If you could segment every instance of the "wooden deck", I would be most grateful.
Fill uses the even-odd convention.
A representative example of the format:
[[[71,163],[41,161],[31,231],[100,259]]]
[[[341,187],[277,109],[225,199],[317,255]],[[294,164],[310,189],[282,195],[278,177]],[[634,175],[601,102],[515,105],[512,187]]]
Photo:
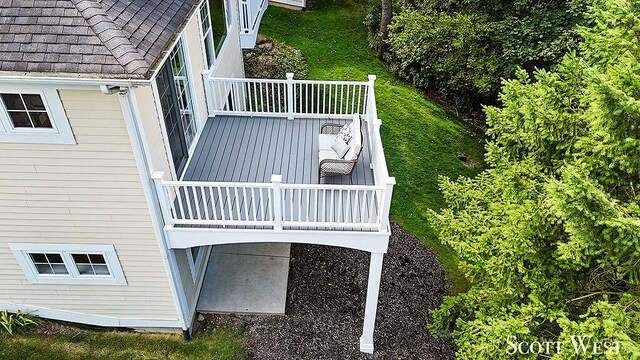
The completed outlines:
[[[235,182],[270,183],[272,174],[279,174],[283,176],[283,184],[341,184],[374,185],[373,173],[369,165],[371,161],[366,130],[363,142],[363,149],[351,179],[349,176],[324,178],[319,183],[318,172],[318,136],[322,124],[329,122],[344,124],[350,121],[342,119],[299,119],[289,120],[283,118],[227,116],[218,116],[208,119],[188,165],[181,179],[187,181]]]

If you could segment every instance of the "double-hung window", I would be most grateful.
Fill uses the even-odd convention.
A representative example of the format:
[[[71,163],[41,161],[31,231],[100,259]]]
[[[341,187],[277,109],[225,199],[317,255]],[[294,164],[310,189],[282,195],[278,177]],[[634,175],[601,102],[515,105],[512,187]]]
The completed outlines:
[[[68,144],[75,144],[75,140],[58,94],[57,89],[46,87],[35,87],[19,86],[21,87],[0,88],[0,142],[23,143]]]
[[[65,245],[43,244],[22,244],[10,243],[10,247],[29,282],[35,284],[80,284],[103,285],[126,285],[126,280],[123,273],[116,253],[112,245]]]
[[[207,69],[214,66],[216,57],[220,55],[221,50],[228,33],[232,26],[232,14],[229,0],[208,0],[203,3],[199,9],[200,17],[201,32],[205,54]]]

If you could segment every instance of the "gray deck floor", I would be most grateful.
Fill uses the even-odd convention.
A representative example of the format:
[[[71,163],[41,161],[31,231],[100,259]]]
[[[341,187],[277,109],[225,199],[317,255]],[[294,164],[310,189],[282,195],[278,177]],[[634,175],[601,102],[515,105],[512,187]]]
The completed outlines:
[[[270,182],[272,173],[283,175],[283,183],[310,184],[319,184],[318,171],[318,136],[322,124],[329,122],[344,124],[350,121],[342,119],[299,119],[289,120],[282,118],[227,116],[218,116],[208,119],[182,179],[192,181],[237,182],[251,182],[266,183]],[[323,178],[321,183],[340,184],[374,185],[373,173],[369,166],[371,161],[366,132],[363,144],[363,149],[350,182],[349,176]]]

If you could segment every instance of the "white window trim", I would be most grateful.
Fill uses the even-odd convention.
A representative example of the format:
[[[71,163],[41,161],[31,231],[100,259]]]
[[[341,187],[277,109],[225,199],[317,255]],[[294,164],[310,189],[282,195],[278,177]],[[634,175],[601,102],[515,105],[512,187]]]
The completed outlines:
[[[94,285],[127,285],[125,277],[113,245],[96,245],[74,244],[73,245],[53,244],[15,243],[8,243],[11,249],[18,262],[29,282],[33,284],[61,284]],[[36,252],[43,253],[57,253],[61,254],[69,274],[61,275],[43,275],[38,273],[29,255]],[[75,262],[71,257],[71,253],[86,254],[100,254],[104,256],[110,275],[79,275]]]
[[[202,52],[203,60],[205,64],[204,70],[212,69],[216,66],[217,62],[217,57],[215,53],[215,45],[213,39],[213,33],[212,20],[210,16],[209,1],[207,0],[202,3],[198,9],[197,16],[199,31],[201,39]],[[202,21],[203,19],[201,14],[202,8],[206,8],[206,13],[208,14],[209,22],[209,27],[207,31],[202,27]],[[204,44],[208,42],[210,43],[210,51],[212,54],[207,54],[207,49],[206,44]],[[207,55],[211,56],[211,64],[208,62]]]
[[[76,144],[68,119],[56,88],[51,86],[16,85],[14,86],[2,85],[0,88],[0,93],[15,94],[37,94],[41,96],[50,119],[53,128],[15,128],[2,101],[0,101],[0,143],[26,143],[49,144]]]
[[[233,12],[233,7],[229,1],[230,0],[223,0],[224,2],[226,23],[227,25],[227,35],[228,35],[232,32],[233,28],[234,20],[233,22],[234,16]]]

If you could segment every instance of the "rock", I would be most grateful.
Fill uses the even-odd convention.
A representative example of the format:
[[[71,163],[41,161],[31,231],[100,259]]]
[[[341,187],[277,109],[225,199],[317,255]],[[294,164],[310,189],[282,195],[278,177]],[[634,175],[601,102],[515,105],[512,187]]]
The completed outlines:
[[[256,44],[259,44],[257,45],[264,43],[268,41],[267,37],[261,34],[258,34],[256,40]]]
[[[204,321],[205,319],[203,315],[201,314],[199,314],[197,318],[197,321],[200,322]]]
[[[273,42],[267,41],[268,42],[264,42],[259,45],[258,44],[258,49],[259,48],[266,51],[271,51],[273,48]]]

